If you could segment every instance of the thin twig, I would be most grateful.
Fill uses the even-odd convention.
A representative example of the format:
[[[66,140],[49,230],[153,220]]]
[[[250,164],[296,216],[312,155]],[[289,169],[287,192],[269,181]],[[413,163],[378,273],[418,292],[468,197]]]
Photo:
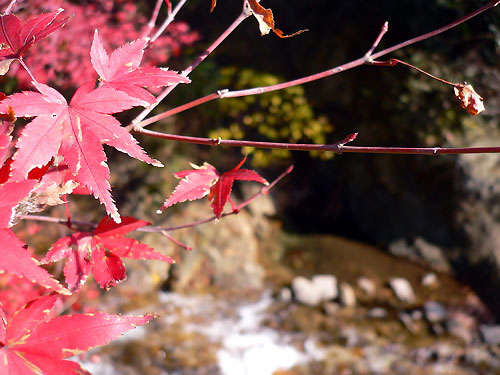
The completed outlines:
[[[380,42],[383,36],[387,33],[388,29],[388,22],[386,21],[383,25],[380,32],[378,36],[374,42],[372,46],[369,50],[365,55],[366,58],[370,58],[372,56],[371,55]]]
[[[173,21],[180,10],[183,7],[187,0],[180,0],[179,2],[173,10],[167,16],[167,18],[152,38],[151,39],[149,44],[154,43],[157,39]]]
[[[249,16],[244,7],[243,10],[239,16],[235,20],[200,56],[198,56],[192,64],[187,67],[184,71],[180,73],[181,76],[186,77],[202,62],[236,29],[239,24]],[[178,84],[173,84],[168,87],[156,98],[155,102],[141,112],[126,128],[129,131],[140,128],[139,124],[161,101],[173,91]]]
[[[219,98],[221,94],[219,93],[213,93],[185,104],[164,112],[146,119],[146,120],[140,122],[137,127],[142,128],[148,125],[159,121],[162,119],[167,118],[184,111],[189,109],[200,105],[209,101]]]
[[[376,59],[380,57],[388,54],[394,51],[415,43],[428,39],[434,36],[444,32],[488,10],[489,9],[494,7],[500,3],[499,0],[490,1],[490,2],[482,7],[464,16],[453,22],[438,29],[417,37],[411,39],[395,45],[372,55],[372,59]]]
[[[163,230],[159,232],[162,234],[168,239],[178,246],[185,249],[189,251],[192,250],[192,247],[185,244],[176,239],[167,232],[168,231]]]
[[[145,37],[149,36],[149,35],[156,24],[156,23],[163,0],[157,0],[156,4],[154,9],[150,20],[148,23],[147,27],[143,33],[143,37]]]
[[[13,7],[17,1],[18,0],[12,0],[9,4],[7,8],[5,9],[4,14],[9,14],[11,11]]]
[[[250,147],[272,149],[281,149],[303,151],[327,151],[334,152],[339,154],[344,152],[357,153],[399,154],[424,154],[428,155],[445,154],[461,154],[484,153],[500,153],[500,147],[475,147],[455,148],[435,147],[419,148],[397,147],[374,147],[352,146],[344,146],[343,141],[332,144],[299,144],[255,141],[235,140],[225,140],[218,138],[211,138],[193,137],[169,134],[143,129],[140,129],[136,134],[142,134],[157,138],[195,144],[215,146]]]

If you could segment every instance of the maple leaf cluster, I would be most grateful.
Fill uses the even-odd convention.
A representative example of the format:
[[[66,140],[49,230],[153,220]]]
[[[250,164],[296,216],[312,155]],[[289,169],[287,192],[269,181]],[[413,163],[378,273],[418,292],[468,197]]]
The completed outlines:
[[[38,70],[30,71],[31,83],[35,91],[25,91],[7,96],[0,94],[0,239],[0,349],[0,373],[19,374],[87,373],[79,364],[65,359],[97,345],[103,345],[127,330],[151,320],[154,316],[128,317],[99,313],[55,317],[53,306],[60,297],[80,291],[91,273],[101,288],[109,289],[126,279],[126,270],[122,258],[151,259],[174,263],[171,258],[125,235],[151,223],[131,217],[121,218],[111,196],[110,175],[103,143],[137,159],[158,167],[163,165],[149,156],[113,115],[137,106],[147,107],[157,100],[147,89],[190,82],[188,78],[168,69],[141,65],[149,40],[146,36],[124,44],[108,55],[99,31],[95,30],[88,60],[95,72],[89,81],[81,84],[69,101],[56,89],[33,78],[40,77]],[[40,261],[10,228],[26,214],[42,210],[47,206],[65,203],[68,195],[73,193],[92,194],[104,205],[108,215],[92,231],[76,231],[56,241]],[[0,68],[5,75],[15,60],[25,65],[24,57],[45,38],[71,21],[62,8],[55,11],[31,17],[24,21],[12,14],[0,15]],[[221,174],[209,164],[192,171],[181,171],[175,175],[182,180],[163,208],[182,201],[196,199],[208,194],[216,217],[220,218],[228,201],[234,206],[230,194],[235,180],[252,180],[267,184],[266,180],[253,171],[241,168],[245,159],[234,168]],[[66,259],[64,270],[65,287],[40,265],[59,261]],[[15,140],[12,135],[16,117],[33,118],[20,131]],[[7,282],[17,282],[17,288],[1,288]]]
[[[98,29],[104,41],[106,49],[115,49],[129,41],[140,39],[147,30],[148,18],[139,10],[135,0],[107,0],[78,2],[66,0],[34,0],[24,1],[20,0],[16,3],[17,15],[23,18],[33,17],[45,13],[56,13],[63,9],[65,16],[60,18],[71,17],[71,22],[67,22],[63,33],[52,34],[40,42],[35,44],[27,57],[30,62],[30,68],[37,79],[42,82],[48,82],[63,88],[79,86],[93,79],[94,75],[88,56],[95,30]],[[198,33],[192,31],[185,22],[175,21],[169,27],[155,42],[155,48],[148,49],[144,57],[144,66],[157,66],[167,63],[170,56],[178,56],[184,46],[190,45],[199,39]],[[32,78],[18,65],[14,63],[12,69],[23,87],[29,87]]]
[[[109,56],[96,30],[88,59],[99,77],[100,85],[95,87],[95,72],[92,79],[79,87],[69,102],[55,89],[36,80],[31,82],[36,91],[26,91],[7,96],[0,94],[0,254],[0,374],[88,374],[78,363],[64,360],[97,345],[103,345],[126,331],[151,320],[153,315],[142,317],[124,317],[102,313],[54,317],[50,313],[59,296],[68,295],[79,290],[91,272],[101,288],[109,288],[126,279],[126,270],[121,258],[154,259],[173,263],[172,259],[125,235],[150,223],[130,217],[121,220],[110,193],[109,172],[103,147],[104,143],[152,165],[161,166],[160,162],[148,156],[131,135],[112,115],[137,106],[147,106],[156,99],[146,88],[158,87],[181,83],[189,83],[189,79],[163,68],[140,66],[148,43],[147,37],[122,45]],[[107,215],[91,232],[76,232],[57,241],[40,262],[10,228],[27,213],[41,210],[47,205],[62,204],[67,194],[74,193],[78,190],[82,193],[91,193],[103,203],[112,219]],[[68,19],[60,9],[21,21],[15,14],[0,15],[0,66],[5,74],[13,61],[22,61],[27,52],[43,39],[67,23]],[[39,264],[64,259],[68,259],[64,268],[66,288]],[[16,117],[30,117],[35,118],[22,129],[17,139],[13,140],[12,133]],[[1,286],[10,282],[16,282],[18,287],[6,289]],[[43,296],[48,291],[60,293]],[[31,299],[25,306],[19,306]]]
[[[156,166],[161,166],[160,162],[149,157],[125,128],[111,115],[138,106],[147,106],[156,99],[142,87],[163,86],[180,83],[189,83],[188,79],[165,69],[153,67],[140,68],[147,39],[143,38],[124,45],[116,50],[109,56],[104,48],[96,30],[90,54],[92,65],[103,83],[100,87],[96,88],[94,81],[87,82],[78,88],[69,104],[57,90],[39,82],[32,82],[38,92],[27,91],[9,96],[0,103],[0,113],[13,113],[17,116],[36,118],[24,128],[16,146],[17,150],[11,160],[9,183],[23,183],[32,169],[44,166],[58,156],[64,157],[64,161],[48,178],[58,178],[60,182],[59,186],[66,185],[69,179],[85,187],[104,204],[108,213],[119,223],[119,213],[110,194],[109,174],[102,142],[135,158]],[[28,20],[24,25],[13,15],[0,16],[0,27],[11,50],[16,53],[13,58],[21,59],[17,50],[25,51],[33,44],[31,38],[22,38],[28,25],[35,24],[43,30],[50,29],[51,33],[65,23],[60,22],[53,26],[57,14],[50,17],[43,15]],[[8,22],[18,28],[11,27],[7,30],[5,26]],[[22,40],[14,44],[12,40]]]

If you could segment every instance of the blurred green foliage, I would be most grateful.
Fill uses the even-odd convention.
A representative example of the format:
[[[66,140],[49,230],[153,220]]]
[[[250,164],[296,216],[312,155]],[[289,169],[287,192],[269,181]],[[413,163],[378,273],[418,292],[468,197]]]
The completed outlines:
[[[210,130],[208,134],[211,138],[237,139],[295,143],[314,143],[319,144],[326,143],[327,135],[332,132],[333,127],[326,117],[316,115],[301,86],[297,86],[278,91],[239,98],[230,98],[218,101],[218,111],[212,112],[213,119],[219,126]],[[238,68],[233,66],[220,69],[218,87],[229,87],[233,90],[238,90],[273,85],[283,81],[277,76],[269,73],[261,72],[247,68]],[[253,166],[267,166],[276,158],[290,158],[290,151],[282,149],[274,149],[270,150],[262,149],[247,148],[243,151],[253,155],[252,162]],[[309,154],[325,159],[332,158],[332,153],[313,151]]]

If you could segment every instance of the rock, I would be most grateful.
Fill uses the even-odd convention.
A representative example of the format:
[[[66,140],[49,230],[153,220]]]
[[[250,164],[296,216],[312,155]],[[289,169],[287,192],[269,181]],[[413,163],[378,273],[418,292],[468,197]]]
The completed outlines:
[[[423,318],[423,314],[421,310],[414,310],[411,314],[412,319],[415,321],[421,320]]]
[[[397,298],[406,303],[410,304],[414,304],[416,301],[416,297],[412,287],[408,280],[401,278],[392,278],[389,283],[395,294]]]
[[[449,272],[451,268],[449,263],[440,247],[439,247],[428,242],[424,239],[420,237],[416,237],[411,245],[404,239],[399,239],[394,241],[389,244],[389,251],[394,255],[406,258],[417,263],[422,263],[430,267],[435,270],[442,272]]]
[[[221,220],[215,224],[200,226],[196,235],[189,231],[179,236],[179,240],[192,246],[194,251],[183,251],[177,254],[171,289],[180,292],[204,291],[209,287],[214,287],[226,291],[232,291],[240,293],[244,291],[261,291],[264,287],[265,269],[259,261],[259,255],[262,243],[276,244],[276,233],[269,233],[270,228],[269,221],[259,220],[244,209],[238,215],[234,215],[228,220]],[[174,225],[199,220],[207,217],[207,211],[202,202],[194,202],[183,209],[183,215],[170,223]]]
[[[409,331],[414,334],[416,333],[418,328],[411,316],[411,315],[405,312],[400,312],[399,314],[399,318],[400,320],[408,330]]]
[[[338,296],[338,292],[337,281],[336,277],[332,275],[316,275],[312,277],[312,282],[316,288],[320,291],[322,301],[326,301],[334,299]]]
[[[448,261],[444,255],[441,248],[428,242],[424,239],[418,236],[414,241],[413,245],[416,250],[419,257],[427,264],[433,269],[443,272],[449,272],[451,269],[450,265]]]
[[[384,308],[378,307],[376,307],[371,309],[366,313],[366,317],[372,319],[383,319],[387,317],[387,312]]]
[[[338,293],[336,276],[331,275],[316,275],[310,280],[304,277],[300,276],[295,277],[292,281],[292,287],[296,300],[305,305],[312,306],[317,306],[324,301],[328,301],[337,297]]]
[[[500,345],[500,325],[480,325],[479,330],[483,339],[487,344],[494,345]]]
[[[343,305],[347,307],[352,307],[356,305],[356,298],[354,290],[348,283],[342,282],[340,285],[340,300]]]
[[[291,290],[287,287],[285,287],[281,289],[279,293],[279,300],[283,301],[284,302],[290,302],[292,299],[292,294]]]
[[[464,231],[466,238],[464,242],[470,245],[461,252],[463,256],[462,264],[466,262],[466,267],[456,267],[457,274],[466,273],[472,287],[481,291],[482,296],[494,311],[497,317],[500,313],[500,300],[497,295],[500,287],[500,154],[477,154],[468,156],[463,155],[457,156],[456,181],[452,184],[462,192],[456,205],[457,209],[455,214],[457,227]],[[468,127],[463,139],[458,138],[453,147],[460,147],[466,143],[469,148],[499,145],[500,131],[497,126],[486,127],[480,126]]]
[[[398,257],[408,258],[409,259],[413,261],[417,261],[417,257],[415,253],[413,247],[409,246],[406,240],[401,238],[391,242],[388,247],[389,252],[394,255]]]
[[[366,277],[362,276],[357,280],[357,284],[360,289],[365,293],[370,296],[373,296],[376,292],[376,286],[374,282],[370,279]]]
[[[429,273],[425,275],[424,276],[421,282],[423,286],[428,287],[434,287],[438,285],[439,283],[438,279],[435,273]]]
[[[466,344],[470,344],[476,339],[477,335],[477,323],[475,318],[463,312],[457,311],[453,311],[448,313],[448,319],[446,322],[446,328],[450,334],[463,340]]]
[[[424,305],[424,310],[426,318],[430,323],[440,323],[444,321],[447,317],[447,311],[445,307],[440,303],[435,301],[427,301]]]
[[[335,316],[338,312],[340,308],[339,304],[334,302],[326,302],[323,304],[323,308],[326,314],[331,316]]]
[[[301,276],[296,276],[292,281],[292,289],[296,300],[301,303],[308,306],[318,306],[321,301],[321,293],[314,285],[311,281],[306,278]]]

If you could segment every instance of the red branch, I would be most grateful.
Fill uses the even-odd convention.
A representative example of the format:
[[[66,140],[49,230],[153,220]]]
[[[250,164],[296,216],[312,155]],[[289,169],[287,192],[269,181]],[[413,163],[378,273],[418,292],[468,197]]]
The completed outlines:
[[[422,154],[426,155],[449,154],[493,153],[500,153],[500,147],[473,147],[455,148],[435,147],[419,148],[397,147],[373,147],[351,146],[344,146],[343,141],[332,144],[301,144],[285,143],[236,140],[227,140],[212,138],[193,137],[162,133],[145,129],[141,129],[134,132],[138,134],[142,134],[157,138],[187,143],[215,146],[248,147],[305,151],[327,151],[334,152],[339,154],[344,152],[357,153],[399,154]]]
[[[283,89],[303,84],[317,80],[367,64],[370,65],[378,65],[373,63],[375,59],[407,46],[427,39],[444,32],[464,22],[497,5],[500,1],[495,0],[449,24],[438,29],[425,34],[400,43],[376,53],[372,54],[373,50],[377,47],[381,39],[388,29],[387,21],[382,27],[380,32],[372,46],[364,56],[355,60],[339,66],[308,76],[274,85],[249,89],[232,91],[226,90],[220,90],[216,93],[211,94],[199,99],[155,116],[149,119],[142,121],[147,114],[143,116],[139,116],[135,119],[133,128],[136,130],[155,122],[212,100],[256,95]],[[166,91],[170,92],[176,86],[170,86]],[[133,125],[129,125],[126,129],[131,130]],[[148,108],[142,113],[150,112]],[[229,28],[224,34],[228,32]]]
[[[189,66],[185,70],[180,73],[181,76],[186,77],[202,62],[236,29],[249,15],[244,8],[242,12],[226,30]],[[157,97],[155,102],[145,109],[133,120],[131,124],[126,127],[127,130],[137,129],[141,127],[139,124],[158,104],[176,88],[178,84],[173,84],[168,87]],[[171,15],[175,16],[175,11],[173,11]],[[185,0],[180,1],[185,3]]]

